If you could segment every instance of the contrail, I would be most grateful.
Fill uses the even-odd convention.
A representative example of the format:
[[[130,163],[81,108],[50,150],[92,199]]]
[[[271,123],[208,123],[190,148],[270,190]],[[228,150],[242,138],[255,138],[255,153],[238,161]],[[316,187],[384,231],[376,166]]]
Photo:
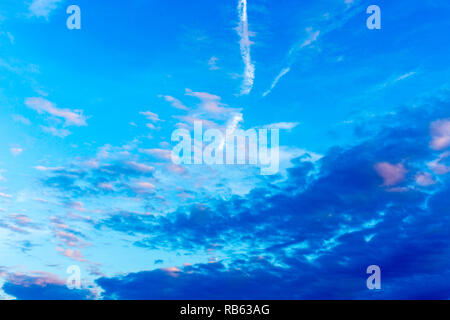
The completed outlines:
[[[240,48],[241,54],[245,67],[244,74],[244,78],[241,90],[241,94],[249,94],[252,89],[255,75],[255,68],[253,64],[252,65],[250,50],[251,42],[249,39],[248,21],[247,10],[247,0],[239,0],[238,6],[239,24],[238,29],[238,33],[240,37]]]
[[[264,97],[270,93],[274,88],[277,84],[280,79],[290,71],[290,68],[288,67],[284,69],[283,69],[278,75],[273,82],[270,89],[265,92],[264,91],[263,97]]]
[[[289,51],[286,58],[287,61],[284,68],[277,75],[268,90],[263,93],[263,97],[264,97],[271,93],[279,82],[291,69],[300,52],[318,40],[319,36],[323,36],[342,27],[344,25],[353,17],[362,11],[363,7],[360,3],[360,0],[349,1],[351,0],[345,2],[347,4],[346,8],[331,18],[328,19],[324,22],[319,21],[319,24],[325,24],[329,21],[333,21],[330,25],[324,25],[321,29],[323,30],[316,30],[316,28],[308,28],[308,36],[300,42],[295,44]]]

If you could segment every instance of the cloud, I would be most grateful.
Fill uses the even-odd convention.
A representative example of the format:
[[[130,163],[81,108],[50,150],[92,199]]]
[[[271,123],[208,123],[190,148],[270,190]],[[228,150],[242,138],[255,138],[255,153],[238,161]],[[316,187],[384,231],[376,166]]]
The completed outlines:
[[[144,111],[146,112],[140,112],[140,114],[144,116],[150,121],[155,122],[159,122],[161,121],[158,114],[148,111]]]
[[[285,76],[290,70],[290,68],[288,67],[281,70],[281,71],[276,77],[273,82],[270,88],[270,89],[263,93],[263,97],[264,97],[271,93],[271,92],[275,87],[283,76]]]
[[[167,102],[171,103],[172,106],[177,109],[184,110],[189,110],[189,108],[184,105],[181,101],[171,96],[166,95],[164,96],[160,95],[159,97],[163,97]]]
[[[31,124],[30,120],[22,116],[22,115],[15,114],[12,116],[14,121],[20,123],[24,124],[25,125],[29,125]]]
[[[263,126],[263,128],[268,129],[276,129],[287,130],[291,130],[298,126],[300,124],[297,122],[280,122],[278,123],[274,123]]]
[[[1,192],[0,193],[0,197],[8,199],[11,199],[12,197],[12,195]]]
[[[434,121],[431,125],[431,137],[432,135],[431,147],[436,150],[442,150],[448,148],[450,145],[450,119],[443,119],[445,120],[440,120]]]
[[[272,188],[269,184],[259,186],[244,196],[235,196],[225,200],[200,198],[196,204],[180,207],[164,216],[147,216],[130,213],[113,213],[96,225],[100,229],[110,229],[134,235],[139,238],[134,245],[151,250],[182,250],[190,252],[209,251],[212,258],[223,257],[204,264],[145,271],[107,278],[101,278],[96,281],[104,290],[104,298],[137,299],[417,299],[449,299],[448,266],[450,250],[447,244],[450,239],[449,229],[450,181],[447,175],[440,176],[441,183],[432,185],[433,192],[422,188],[405,188],[405,192],[387,192],[386,186],[416,183],[428,184],[427,163],[434,155],[429,146],[429,125],[439,114],[446,114],[449,103],[414,109],[402,109],[397,116],[386,116],[375,130],[368,132],[362,142],[351,146],[331,148],[322,158],[312,162],[307,153],[294,160],[285,180]],[[375,292],[366,289],[366,267],[373,264],[380,265],[383,277],[382,291]],[[365,126],[374,124],[369,119]],[[404,126],[407,122],[415,126]]]
[[[221,97],[205,92],[195,92],[189,89],[186,89],[186,95],[195,97],[201,100],[200,108],[210,116],[218,116],[223,117],[223,113],[225,113],[230,110],[224,107],[225,106],[221,101]]]
[[[29,9],[32,15],[36,17],[43,17],[47,19],[52,11],[57,8],[57,5],[63,0],[33,0],[29,7]]]
[[[296,51],[309,46],[317,40],[320,34],[320,32],[319,30],[313,31],[312,28],[308,28],[307,31],[309,35],[308,36],[298,47],[291,49],[292,52]]]
[[[352,18],[361,12],[363,5],[357,6],[352,5],[355,1],[345,1],[346,5],[347,4],[343,10],[338,10],[331,15],[329,14],[323,15],[322,18],[315,22],[317,26],[305,28],[306,36],[292,46],[288,52],[286,58],[287,61],[282,69],[277,75],[272,83],[270,88],[264,92],[263,97],[269,95],[285,74],[290,71],[299,54],[316,42],[320,36],[322,37],[331,32],[340,28]]]
[[[16,156],[20,155],[23,151],[23,149],[19,147],[12,147],[11,149],[10,147],[10,152],[15,156]]]
[[[407,73],[402,75],[395,79],[394,82],[402,81],[403,80],[408,78],[416,74],[418,72],[409,72]]]
[[[82,254],[80,250],[72,249],[66,249],[60,248],[58,247],[57,249],[62,255],[79,262],[85,262],[86,260],[84,259]]]
[[[61,118],[65,120],[65,125],[70,126],[87,126],[86,119],[83,115],[82,111],[78,110],[62,109],[57,108],[55,104],[45,99],[38,97],[40,98],[27,98],[25,101],[25,105],[30,108],[36,111],[40,114],[47,113],[54,117]]]
[[[165,160],[171,160],[171,156],[172,152],[171,150],[162,149],[158,149],[156,148],[154,149],[141,149],[139,150],[140,152],[151,156],[157,158]]]
[[[7,274],[6,281],[2,288],[5,292],[19,300],[82,300],[95,298],[93,294],[89,289],[77,289],[71,290],[66,286],[65,281],[52,274],[44,272],[32,272],[31,274],[15,273]]]
[[[133,184],[133,187],[136,193],[140,194],[153,193],[155,187],[152,183],[144,181],[138,181]]]
[[[60,129],[52,127],[41,126],[41,127],[43,131],[52,135],[60,138],[64,138],[70,135],[71,133],[69,130],[65,129]]]
[[[250,49],[252,43],[250,40],[250,35],[248,23],[247,8],[247,0],[238,0],[238,8],[239,24],[237,28],[237,31],[240,37],[240,49],[243,62],[244,62],[245,68],[243,76],[243,81],[241,89],[241,94],[245,95],[250,93],[253,87],[254,80],[255,76],[255,67],[253,63],[252,64]]]
[[[220,60],[216,57],[214,56],[210,58],[208,62],[209,68],[209,70],[213,71],[221,69],[217,66],[217,61]]]
[[[418,173],[415,178],[416,183],[421,186],[425,187],[433,185],[437,183],[436,181],[430,173],[426,172],[427,173]]]
[[[404,167],[403,164],[398,164],[394,165],[386,162],[381,162],[383,163],[378,163],[374,166],[378,174],[382,177],[384,182],[383,185],[388,186],[392,186],[397,184],[401,182],[405,179],[405,175],[407,171]]]

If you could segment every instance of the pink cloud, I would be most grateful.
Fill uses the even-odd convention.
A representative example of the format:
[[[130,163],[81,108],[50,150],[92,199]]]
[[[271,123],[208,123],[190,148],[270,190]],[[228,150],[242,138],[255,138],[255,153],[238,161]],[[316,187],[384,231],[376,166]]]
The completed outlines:
[[[203,110],[211,114],[222,114],[226,112],[230,110],[227,108],[223,108],[224,104],[220,102],[221,98],[218,96],[203,92],[194,92],[190,89],[186,89],[186,95],[195,97],[201,100],[201,104],[200,105]]]
[[[188,171],[182,166],[173,164],[169,164],[165,167],[170,171],[179,174],[184,174]]]
[[[56,249],[63,255],[74,260],[82,262],[86,261],[83,257],[83,256],[80,250],[65,249],[65,250],[59,247]]]
[[[40,98],[27,98],[25,101],[25,105],[30,108],[36,110],[40,114],[47,113],[55,117],[61,118],[65,120],[65,125],[82,126],[87,126],[86,119],[83,115],[81,110],[77,110],[63,109],[57,108],[55,104],[45,99],[38,97]]]
[[[415,178],[416,183],[419,185],[424,187],[436,184],[436,182],[433,178],[433,176],[429,173],[418,173]]]
[[[148,182],[135,182],[134,185],[135,192],[143,194],[148,193],[150,193],[154,191],[155,187],[154,185]]]
[[[100,183],[99,182],[98,187],[101,189],[109,191],[113,191],[114,190],[114,186],[112,184],[108,183]]]
[[[19,272],[8,274],[8,282],[25,287],[28,287],[32,285],[38,285],[36,286],[44,287],[50,284],[62,285],[66,284],[64,280],[60,279],[55,275],[50,273],[39,271],[32,271],[29,275]]]
[[[160,95],[159,97],[162,97],[174,107],[174,108],[182,110],[189,110],[189,108],[184,105],[181,101],[171,96],[164,96]]]
[[[431,124],[431,132],[432,140],[430,144],[433,149],[438,150],[442,150],[448,148],[450,145],[450,120],[446,119],[447,120],[438,120],[432,123]]]
[[[130,167],[142,173],[148,173],[154,171],[154,167],[146,165],[146,164],[139,163],[134,161],[132,161],[127,163]]]
[[[12,195],[8,194],[7,194],[0,192],[0,197],[8,199],[11,199],[12,197]]]
[[[405,179],[405,176],[407,171],[404,167],[403,164],[398,164],[394,165],[386,162],[381,162],[383,163],[378,163],[375,165],[375,169],[378,174],[382,177],[384,182],[383,183],[384,186],[392,186],[397,184],[401,182]]]
[[[155,113],[148,111],[144,111],[146,112],[140,112],[140,114],[146,117],[149,121],[156,122],[162,121],[161,119],[160,121],[159,115]]]
[[[18,147],[14,147],[10,149],[10,152],[15,156],[16,156],[20,155],[23,151],[23,149]]]
[[[69,130],[65,129],[58,129],[54,127],[50,127],[42,126],[41,127],[43,131],[52,135],[60,138],[64,138],[70,135],[71,133]]]
[[[11,216],[11,217],[15,222],[15,224],[21,226],[25,226],[31,223],[31,219],[25,215],[23,215],[16,214]]]
[[[160,269],[162,270],[166,272],[166,273],[172,277],[178,277],[181,272],[182,271],[178,268],[174,267],[171,267],[169,268]]]
[[[436,174],[438,175],[442,175],[446,174],[450,172],[450,166],[445,165],[447,164],[442,163],[443,161],[444,160],[450,157],[450,152],[444,152],[436,159],[428,163],[429,168]]]

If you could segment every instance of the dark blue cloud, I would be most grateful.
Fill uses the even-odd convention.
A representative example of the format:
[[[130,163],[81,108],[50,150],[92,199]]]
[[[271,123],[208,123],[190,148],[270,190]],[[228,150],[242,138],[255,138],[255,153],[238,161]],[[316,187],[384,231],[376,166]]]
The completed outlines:
[[[435,177],[437,184],[423,188],[414,182],[417,172],[431,172],[426,165],[440,154],[430,148],[430,122],[448,117],[450,104],[444,101],[435,101],[426,108],[400,110],[397,114],[366,121],[366,132],[358,145],[332,148],[319,162],[313,163],[295,159],[286,183],[254,189],[245,197],[235,197],[229,201],[214,200],[179,210],[165,217],[141,216],[125,213],[112,215],[97,226],[144,236],[136,245],[149,248],[196,249],[208,248],[213,243],[231,258],[220,263],[186,267],[176,273],[160,270],[137,273],[115,278],[101,278],[96,282],[105,289],[105,298],[184,299],[372,299],[450,299],[450,179],[444,175]],[[383,180],[373,167],[378,162],[402,163],[407,171],[405,178],[392,188],[383,185]],[[382,271],[382,291],[369,291],[366,287],[366,268],[372,264],[379,265]],[[249,247],[244,257],[232,248],[244,245]]]
[[[14,297],[19,300],[81,300],[92,299],[93,297],[92,293],[87,290],[71,290],[66,287],[67,286],[55,284],[38,285],[34,284],[28,285],[18,284],[7,282],[3,285],[3,290],[8,294]]]

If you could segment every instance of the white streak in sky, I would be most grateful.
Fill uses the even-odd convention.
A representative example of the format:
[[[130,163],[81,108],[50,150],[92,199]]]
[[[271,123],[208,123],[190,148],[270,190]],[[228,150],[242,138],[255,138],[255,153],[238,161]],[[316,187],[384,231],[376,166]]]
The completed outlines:
[[[263,95],[263,97],[267,96],[273,90],[280,80],[290,69],[296,60],[302,50],[308,48],[318,40],[319,36],[323,36],[331,32],[340,28],[356,15],[360,13],[363,7],[360,3],[360,0],[346,0],[345,2],[346,6],[344,10],[340,11],[331,17],[329,17],[324,21],[318,21],[319,26],[315,28],[310,27],[306,29],[308,36],[304,39],[294,45],[288,52],[286,65],[276,77],[271,86]]]
[[[277,84],[280,79],[290,71],[290,67],[283,69],[275,79],[272,84],[270,89],[265,92],[264,91],[263,97],[267,96],[274,88]]]
[[[249,94],[252,89],[255,75],[255,68],[251,60],[250,47],[252,43],[249,38],[248,22],[247,9],[247,0],[239,0],[238,7],[239,21],[238,30],[237,30],[240,37],[240,48],[241,54],[245,67],[243,78],[244,78],[241,90],[241,94]]]

